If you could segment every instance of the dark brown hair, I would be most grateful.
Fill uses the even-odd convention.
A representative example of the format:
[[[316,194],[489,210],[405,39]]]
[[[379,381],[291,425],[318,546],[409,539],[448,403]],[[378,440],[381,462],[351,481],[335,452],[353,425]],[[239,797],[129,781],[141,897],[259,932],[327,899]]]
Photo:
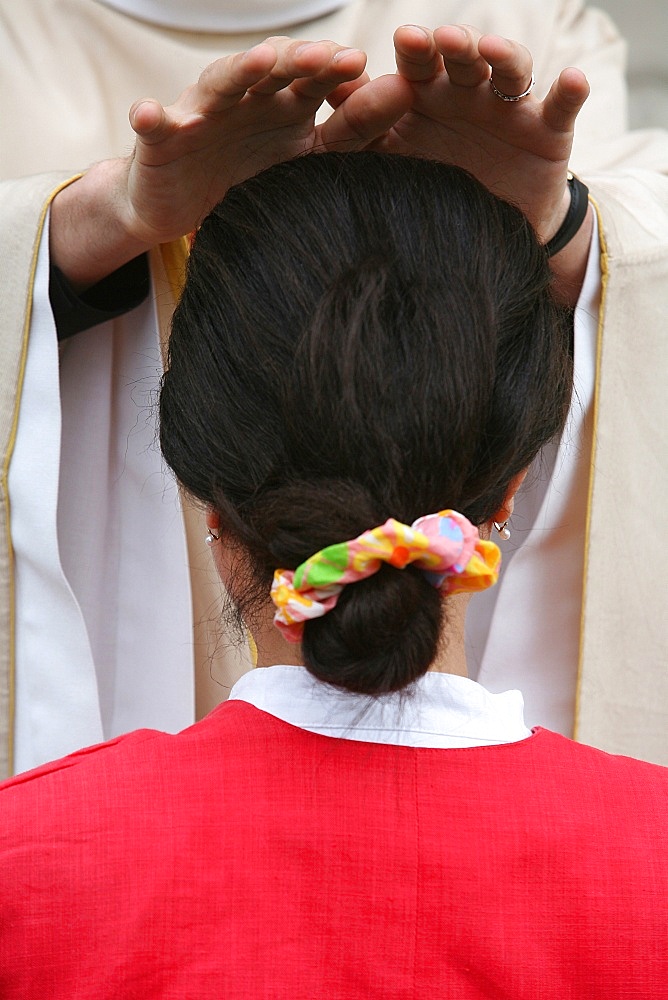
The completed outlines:
[[[185,290],[175,316],[161,398],[161,443],[165,458],[188,491],[220,514],[226,539],[246,553],[253,583],[248,593],[234,593],[242,613],[251,616],[254,603],[266,601],[275,567],[292,569],[320,548],[352,538],[392,517],[409,524],[420,516],[451,506],[479,525],[489,521],[501,505],[510,481],[563,426],[571,391],[568,318],[553,302],[546,256],[524,216],[456,168],[424,160],[368,153],[328,153],[301,158],[272,168],[232,190],[201,226],[192,251]],[[419,571],[384,566],[377,575],[345,588],[334,611],[305,625],[303,648],[305,664],[318,678],[351,690],[374,693],[399,689],[426,671],[436,653],[442,622],[442,600]]]

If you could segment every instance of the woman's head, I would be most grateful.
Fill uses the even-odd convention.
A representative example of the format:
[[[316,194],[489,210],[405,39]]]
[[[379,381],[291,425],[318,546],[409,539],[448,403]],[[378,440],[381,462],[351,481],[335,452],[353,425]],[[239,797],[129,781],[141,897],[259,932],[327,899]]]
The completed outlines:
[[[169,363],[161,398],[161,443],[165,457],[186,489],[219,514],[225,542],[245,555],[244,589],[231,588],[243,614],[266,601],[275,568],[293,569],[321,548],[353,538],[392,517],[406,524],[443,508],[455,508],[477,525],[488,523],[503,504],[510,482],[563,425],[570,394],[569,336],[565,316],[552,302],[547,261],[524,217],[458,169],[428,161],[380,155],[328,153],[281,164],[231,190],[200,228],[192,251],[185,291],[174,317]],[[372,693],[400,688],[426,670],[436,653],[443,616],[443,600],[418,569],[384,566],[377,574],[345,588],[334,611],[305,625],[303,659],[315,675],[340,686]]]

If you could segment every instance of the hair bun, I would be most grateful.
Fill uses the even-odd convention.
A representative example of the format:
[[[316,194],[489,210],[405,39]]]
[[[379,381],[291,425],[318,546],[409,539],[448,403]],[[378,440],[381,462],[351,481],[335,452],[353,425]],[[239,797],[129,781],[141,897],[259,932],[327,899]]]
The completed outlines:
[[[409,566],[401,571],[385,563],[376,574],[344,589],[335,608],[323,617],[307,622],[304,629],[302,648],[305,665],[315,677],[330,684],[355,692],[374,695],[400,690],[426,672],[436,655],[443,611],[443,598],[419,570]]]

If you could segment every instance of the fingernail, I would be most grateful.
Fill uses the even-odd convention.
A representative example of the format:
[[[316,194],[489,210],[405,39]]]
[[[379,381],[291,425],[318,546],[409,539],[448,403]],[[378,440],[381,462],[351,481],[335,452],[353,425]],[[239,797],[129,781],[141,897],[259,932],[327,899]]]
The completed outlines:
[[[301,54],[317,47],[321,44],[319,43],[314,43],[308,42],[301,45],[295,50],[295,54]]]
[[[431,35],[426,29],[419,25],[413,24],[408,24],[403,27],[405,27],[420,33],[425,39],[430,39]]]
[[[258,44],[243,52],[242,57],[245,58],[255,53],[259,50],[268,48],[268,42],[263,42]]]
[[[338,51],[333,57],[333,62],[337,62],[343,58],[348,56],[352,54],[360,54],[361,50],[353,48],[349,48]]]

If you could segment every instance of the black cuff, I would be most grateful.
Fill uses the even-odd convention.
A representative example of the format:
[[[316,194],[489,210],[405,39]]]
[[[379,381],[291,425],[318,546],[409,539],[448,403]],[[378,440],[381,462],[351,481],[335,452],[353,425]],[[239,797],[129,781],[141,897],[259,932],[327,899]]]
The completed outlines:
[[[580,229],[586,217],[588,209],[588,187],[574,175],[569,172],[567,180],[570,196],[570,204],[565,218],[556,234],[544,245],[548,257],[554,256],[568,244]]]
[[[63,340],[99,324],[125,314],[140,305],[149,294],[150,280],[147,255],[142,255],[129,262],[80,295],[75,292],[62,272],[55,265],[51,264],[49,279],[49,298],[56,326],[58,341]]]

